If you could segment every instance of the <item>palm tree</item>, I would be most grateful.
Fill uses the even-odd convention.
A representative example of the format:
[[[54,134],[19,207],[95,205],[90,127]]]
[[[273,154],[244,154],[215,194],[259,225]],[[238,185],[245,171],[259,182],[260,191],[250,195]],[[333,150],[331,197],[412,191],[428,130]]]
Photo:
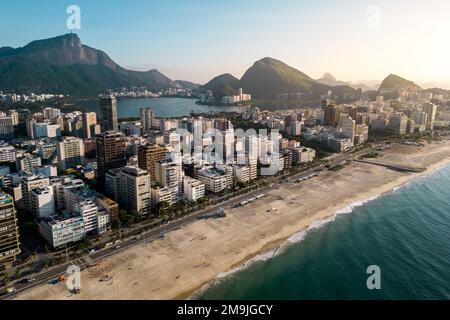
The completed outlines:
[[[157,208],[158,212],[159,210],[160,225],[163,223],[165,228],[165,222],[168,220],[170,208],[171,208],[170,204],[164,201],[165,202],[162,202],[158,203]]]

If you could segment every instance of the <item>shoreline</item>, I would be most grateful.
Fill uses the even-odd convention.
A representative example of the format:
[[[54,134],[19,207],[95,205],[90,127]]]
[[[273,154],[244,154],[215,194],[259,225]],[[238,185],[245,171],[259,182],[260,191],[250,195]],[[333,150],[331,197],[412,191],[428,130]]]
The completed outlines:
[[[283,249],[287,248],[295,244],[303,241],[309,231],[318,229],[334,221],[337,216],[345,214],[351,213],[355,207],[363,206],[369,202],[393,193],[415,181],[433,174],[449,165],[450,165],[450,157],[428,167],[425,171],[407,176],[398,178],[385,186],[380,187],[375,190],[366,192],[363,196],[357,197],[352,201],[347,199],[343,202],[347,205],[336,205],[331,208],[337,208],[334,212],[324,216],[319,212],[316,214],[321,218],[314,221],[309,225],[288,237],[266,244],[262,250],[247,257],[240,262],[234,265],[227,271],[216,276],[213,280],[185,293],[180,294],[175,300],[195,300],[198,295],[214,286],[217,282],[225,280],[229,277],[246,269],[255,263],[267,261],[283,253]],[[301,234],[302,238],[297,241],[288,241],[294,236]],[[265,256],[274,251],[272,256],[266,259],[255,259],[261,256]],[[367,195],[367,198],[361,199]]]
[[[101,300],[118,299],[142,300],[147,299],[194,299],[200,294],[215,284],[261,260],[266,260],[283,253],[284,249],[295,243],[301,242],[310,230],[319,228],[332,220],[338,215],[351,212],[353,208],[395,191],[413,181],[429,175],[450,164],[450,143],[445,143],[433,143],[419,149],[402,146],[383,155],[384,160],[406,163],[422,163],[426,170],[419,173],[399,173],[382,167],[366,164],[354,163],[337,172],[326,172],[322,175],[305,183],[282,185],[267,197],[245,208],[231,209],[226,219],[196,222],[179,231],[170,232],[164,240],[158,240],[144,247],[139,245],[105,260],[101,266],[83,272],[84,289],[81,295],[69,297],[62,287],[56,288],[43,285],[20,294],[17,299],[97,299]],[[104,274],[112,274],[114,278],[114,285],[106,287],[97,281]],[[284,200],[279,199],[280,195],[286,196]]]

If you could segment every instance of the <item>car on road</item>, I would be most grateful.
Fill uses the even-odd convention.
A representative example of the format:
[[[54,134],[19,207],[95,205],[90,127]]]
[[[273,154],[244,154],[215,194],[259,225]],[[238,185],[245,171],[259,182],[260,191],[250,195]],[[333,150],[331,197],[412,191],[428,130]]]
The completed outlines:
[[[17,280],[16,284],[27,284],[28,283],[28,279],[22,279],[18,281]]]
[[[29,283],[35,282],[36,280],[36,278],[28,278],[27,281]]]
[[[122,246],[118,245],[114,248],[116,249],[120,249],[121,247]]]
[[[61,282],[57,279],[53,279],[49,281],[48,284],[54,286],[61,284],[59,283]]]
[[[16,288],[14,287],[10,287],[6,289],[6,293],[8,294],[12,294],[12,293],[16,292]]]

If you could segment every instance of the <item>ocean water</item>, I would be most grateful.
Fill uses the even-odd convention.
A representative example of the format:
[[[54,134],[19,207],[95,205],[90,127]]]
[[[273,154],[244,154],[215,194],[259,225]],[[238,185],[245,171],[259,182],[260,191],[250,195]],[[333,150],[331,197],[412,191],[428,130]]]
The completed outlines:
[[[145,107],[151,107],[155,112],[157,117],[164,118],[189,116],[192,111],[199,113],[218,112],[227,111],[229,112],[242,110],[238,107],[230,106],[214,106],[198,105],[195,103],[197,99],[179,98],[142,98],[138,99],[122,98],[118,100],[118,118],[139,117],[140,113],[140,108]],[[96,100],[77,101],[79,105],[88,107],[91,111],[99,112],[99,102]]]
[[[293,236],[280,249],[261,255],[243,267],[218,277],[215,283],[200,291],[195,297],[199,299],[406,299],[450,299],[450,166],[446,166],[432,174],[418,179],[387,194],[363,203],[357,203],[342,211],[329,221],[319,222],[309,230]],[[371,265],[379,266],[381,273],[381,290],[368,290],[366,283],[368,278],[367,269]]]

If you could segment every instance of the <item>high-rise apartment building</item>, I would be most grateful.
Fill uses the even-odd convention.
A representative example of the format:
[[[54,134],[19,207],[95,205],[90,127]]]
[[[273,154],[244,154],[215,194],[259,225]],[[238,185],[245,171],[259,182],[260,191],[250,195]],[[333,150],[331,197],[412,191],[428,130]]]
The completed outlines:
[[[389,129],[394,131],[396,134],[403,135],[406,133],[407,124],[408,120],[408,117],[404,115],[394,114],[389,119]]]
[[[324,125],[327,126],[331,126],[335,127],[339,125],[340,114],[340,110],[336,105],[332,104],[329,105],[328,105],[324,108],[325,112],[324,117]]]
[[[149,173],[145,170],[132,166],[127,166],[120,169],[110,170],[107,174],[107,189],[113,191],[116,201],[121,205],[128,210],[132,210],[136,211],[141,215],[147,215],[151,213],[151,182]]]
[[[200,181],[190,177],[184,177],[183,180],[183,194],[185,199],[189,201],[194,202],[204,197],[205,193],[205,187],[204,183]]]
[[[85,233],[87,234],[93,232],[97,232],[98,226],[98,206],[94,203],[92,199],[86,198],[76,203],[74,211],[83,217]]]
[[[226,119],[215,119],[214,122],[214,128],[221,131],[225,131],[231,129],[233,129],[233,126],[230,120]]]
[[[437,107],[435,104],[431,103],[426,103],[422,108],[422,109],[427,115],[427,129],[433,129],[433,124],[436,119]]]
[[[292,121],[290,127],[290,134],[293,136],[297,136],[301,135],[302,128],[303,122],[299,121]]]
[[[0,262],[13,261],[20,252],[19,232],[18,227],[16,212],[13,199],[10,195],[0,192]]]
[[[21,171],[25,171],[29,173],[33,172],[33,169],[37,167],[41,166],[42,162],[40,157],[28,154],[27,154],[20,158],[16,158],[16,168],[19,172]]]
[[[176,187],[181,186],[182,180],[182,168],[180,164],[170,161],[164,160],[157,163],[155,180],[163,187]]]
[[[8,114],[12,119],[13,121],[13,125],[15,126],[19,124],[19,113],[15,110],[10,110],[9,109]]]
[[[82,137],[85,139],[92,139],[96,136],[95,135],[100,133],[100,129],[98,124],[97,123],[97,114],[94,112],[84,112],[82,116]]]
[[[85,155],[85,150],[83,140],[79,138],[71,137],[66,137],[57,143],[58,166],[60,171],[64,171],[70,168],[76,167],[78,165],[83,164]]]
[[[152,180],[155,180],[156,172],[156,163],[166,158],[167,149],[165,147],[158,145],[147,144],[139,147],[138,152],[138,164],[141,169],[148,171]]]
[[[4,117],[0,117],[0,140],[10,140],[14,138],[14,122],[12,117],[8,116]]]
[[[351,118],[351,117],[347,115],[343,115],[340,120],[341,123],[342,135],[346,137],[347,138],[351,139],[352,143],[353,145],[355,140],[356,126],[356,121]]]
[[[155,118],[155,116],[154,111],[150,108],[141,108],[140,111],[140,119],[142,131],[144,133],[148,132],[147,131],[152,129]]]
[[[48,218],[55,213],[55,206],[54,191],[53,187],[46,186],[38,188],[32,190],[31,193],[32,212],[35,218],[38,219],[44,218]]]
[[[104,185],[105,177],[106,172],[111,169],[117,168],[121,168],[127,164],[126,149],[126,143],[125,136],[123,133],[108,131],[95,136],[96,143],[97,163],[97,175],[98,181],[100,185]]]
[[[14,199],[16,204],[18,208],[27,210],[31,212],[32,211],[32,207],[31,194],[32,190],[49,185],[49,178],[47,177],[29,174],[21,177],[17,185],[14,189]]]
[[[101,131],[117,131],[118,129],[117,103],[116,97],[112,96],[101,96],[100,99],[101,126]]]
[[[48,120],[52,120],[59,117],[61,114],[60,109],[59,109],[48,107],[49,108],[44,108],[43,111],[44,118]]]
[[[426,112],[417,110],[412,112],[411,112],[410,116],[413,121],[414,121],[416,125],[422,125],[426,126],[426,125],[428,122],[428,116]]]
[[[102,197],[96,197],[95,200],[96,203],[99,208],[104,210],[109,214],[110,220],[111,221],[115,221],[119,219],[119,208],[118,203],[109,198],[105,196],[100,196]]]

